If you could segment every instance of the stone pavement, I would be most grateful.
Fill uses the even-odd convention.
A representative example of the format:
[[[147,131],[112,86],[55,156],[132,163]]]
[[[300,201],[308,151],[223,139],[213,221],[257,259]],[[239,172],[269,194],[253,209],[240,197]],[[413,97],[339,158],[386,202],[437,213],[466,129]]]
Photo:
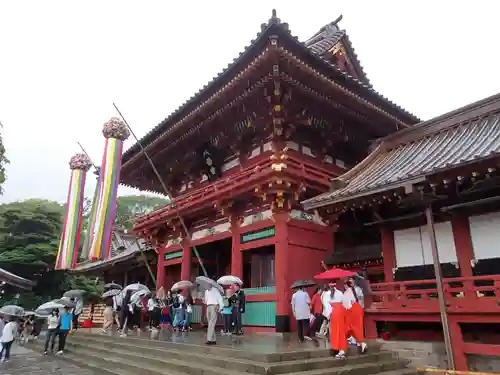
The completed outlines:
[[[45,356],[26,348],[15,345],[12,349],[10,362],[6,363],[0,363],[0,374],[5,375],[96,375],[95,373],[89,370],[81,368],[68,362],[51,355]]]

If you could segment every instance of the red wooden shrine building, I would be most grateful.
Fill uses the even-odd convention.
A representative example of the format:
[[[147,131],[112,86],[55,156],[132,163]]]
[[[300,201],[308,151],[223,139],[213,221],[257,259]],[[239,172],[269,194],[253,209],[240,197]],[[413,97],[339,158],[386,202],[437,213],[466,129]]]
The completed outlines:
[[[172,195],[172,203],[138,219],[133,230],[158,248],[157,284],[169,287],[180,279],[193,279],[201,273],[193,250],[194,245],[213,279],[229,273],[243,278],[248,301],[244,324],[262,330],[288,331],[290,326],[291,283],[297,279],[309,278],[322,269],[321,262],[333,251],[333,230],[331,218],[315,211],[307,214],[301,207],[300,201],[328,191],[332,177],[341,175],[367,155],[369,141],[417,123],[418,119],[377,93],[369,83],[345,32],[338,25],[339,19],[324,27],[304,44],[290,33],[288,24],[280,22],[274,10],[271,19],[263,25],[255,40],[219,75],[140,140],[162,174]],[[122,183],[136,188],[163,193],[162,188],[139,147],[135,145],[124,154],[121,175]],[[190,234],[186,237],[179,221],[179,214],[186,221]]]
[[[305,208],[336,216],[337,228],[334,245],[355,248],[362,243],[382,247],[384,283],[373,284],[373,302],[366,310],[366,329],[368,338],[374,338],[387,329],[397,337],[413,334],[413,338],[428,338],[431,333],[443,334],[435,279],[429,223],[433,223],[444,286],[445,305],[449,322],[453,356],[458,370],[468,370],[467,355],[500,356],[500,253],[498,249],[500,225],[500,98],[499,94],[383,138],[367,158],[348,172],[333,181],[331,191],[304,202]],[[431,205],[432,213],[427,220],[423,210]]]

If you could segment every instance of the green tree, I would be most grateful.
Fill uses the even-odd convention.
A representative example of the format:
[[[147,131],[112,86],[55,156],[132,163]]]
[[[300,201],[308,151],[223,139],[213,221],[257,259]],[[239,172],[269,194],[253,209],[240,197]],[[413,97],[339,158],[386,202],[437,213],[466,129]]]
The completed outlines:
[[[59,298],[65,291],[72,289],[81,289],[87,292],[85,298],[93,302],[102,292],[102,282],[93,278],[88,278],[84,276],[76,276],[68,272],[54,269],[62,228],[65,207],[56,202],[44,200],[29,200],[0,205],[0,266],[23,277],[38,282],[31,292],[21,292],[7,287],[4,304],[13,302],[18,303],[28,309],[33,309],[42,303],[55,298]],[[19,299],[15,298],[18,292],[20,294]]]
[[[142,195],[132,195],[130,196],[124,196],[118,197],[115,221],[115,225],[127,229],[131,229],[134,223],[134,219],[140,216],[148,213],[169,203],[169,199],[158,197]]]
[[[0,135],[0,196],[3,192],[3,188],[2,187],[6,179],[6,174],[5,167],[9,162],[9,161],[6,156],[6,150],[3,142],[3,138],[1,134]],[[0,121],[0,128],[3,127]]]

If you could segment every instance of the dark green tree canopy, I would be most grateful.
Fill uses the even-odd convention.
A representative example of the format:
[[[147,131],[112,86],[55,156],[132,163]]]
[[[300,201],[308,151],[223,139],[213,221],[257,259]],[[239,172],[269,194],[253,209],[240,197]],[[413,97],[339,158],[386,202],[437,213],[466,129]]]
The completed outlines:
[[[140,216],[148,213],[169,203],[168,199],[159,197],[142,195],[133,195],[129,196],[122,196],[117,199],[117,208],[115,221],[115,225],[127,229],[131,229],[134,223],[134,219]]]
[[[5,167],[9,162],[9,161],[6,156],[6,150],[3,142],[3,138],[1,134],[0,135],[0,196],[3,192],[3,185],[6,179],[6,174]],[[0,122],[0,127],[1,129],[2,125]]]

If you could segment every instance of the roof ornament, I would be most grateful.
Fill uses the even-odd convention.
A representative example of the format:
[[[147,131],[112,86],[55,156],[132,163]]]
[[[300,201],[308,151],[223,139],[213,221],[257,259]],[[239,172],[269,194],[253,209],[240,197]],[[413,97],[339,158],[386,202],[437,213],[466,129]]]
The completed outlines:
[[[338,21],[339,23],[342,19],[343,17],[341,14],[336,20],[328,24],[324,27],[324,37],[329,38],[329,37],[333,37],[340,29],[338,25]]]
[[[106,122],[103,126],[103,130],[102,131],[105,138],[115,138],[124,141],[130,136],[130,132],[128,128],[124,122],[120,119],[116,117],[112,117],[111,119]]]
[[[83,171],[88,171],[92,165],[92,164],[90,160],[86,154],[82,153],[77,153],[70,159],[69,164],[71,170],[78,169],[85,170]]]
[[[272,10],[272,15],[268,22],[269,25],[275,24],[276,25],[281,23],[281,21],[277,16],[276,8]]]

